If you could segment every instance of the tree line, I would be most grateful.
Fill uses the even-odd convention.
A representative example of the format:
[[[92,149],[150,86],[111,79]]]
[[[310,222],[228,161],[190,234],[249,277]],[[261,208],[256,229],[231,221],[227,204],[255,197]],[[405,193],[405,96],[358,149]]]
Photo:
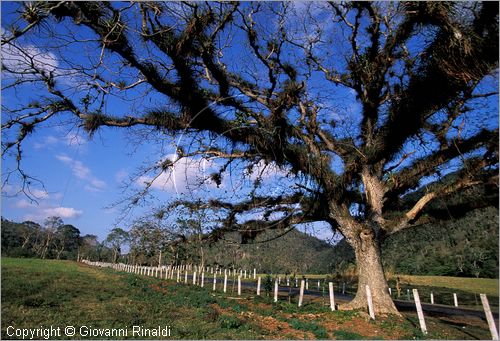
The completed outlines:
[[[45,219],[43,225],[32,221],[26,221],[19,223],[1,217],[1,250],[2,256],[19,257],[29,257],[45,259],[63,259],[76,260],[82,257],[97,259],[109,259],[110,249],[103,243],[99,243],[97,235],[87,234],[82,236],[78,228],[70,224],[65,224],[61,218],[56,216],[52,216]]]
[[[101,243],[95,235],[81,235],[75,226],[64,224],[59,217],[49,217],[42,225],[29,221],[17,223],[2,218],[2,255],[16,257],[32,257],[76,260],[80,257],[94,261],[119,262],[149,266],[191,264],[228,268],[247,269],[255,268],[264,273],[318,273],[339,276],[355,271],[355,257],[352,249],[344,239],[334,245],[294,229],[281,237],[277,231],[267,231],[251,243],[242,244],[240,235],[236,233],[228,234],[223,241],[209,243],[192,231],[198,230],[195,220],[178,221],[182,227],[190,231],[182,238],[174,237],[172,228],[165,228],[151,221],[138,221],[127,231],[117,227],[113,228]],[[418,229],[410,229],[384,241],[382,259],[387,272],[400,274],[498,278],[498,207],[491,206],[474,210],[461,217],[444,222],[428,223]],[[403,251],[399,245],[409,245]]]

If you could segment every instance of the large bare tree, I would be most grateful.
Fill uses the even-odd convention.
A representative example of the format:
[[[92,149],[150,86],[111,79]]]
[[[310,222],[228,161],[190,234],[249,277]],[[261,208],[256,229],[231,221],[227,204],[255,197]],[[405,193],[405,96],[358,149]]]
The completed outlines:
[[[159,155],[159,162],[148,170],[159,176],[182,159],[193,156],[223,160],[219,170],[209,175],[211,180],[220,185],[238,160],[250,166],[279,167],[278,176],[288,177],[293,185],[282,193],[251,190],[243,201],[218,199],[204,202],[181,200],[169,206],[210,209],[217,213],[211,236],[221,236],[225,231],[239,230],[247,240],[266,228],[287,229],[295,224],[323,220],[344,236],[355,251],[359,279],[358,292],[348,308],[366,308],[365,285],[370,285],[376,312],[398,313],[389,294],[380,257],[380,244],[388,236],[416,224],[429,202],[483,182],[496,182],[498,159],[497,89],[498,45],[498,2],[448,2],[250,3],[60,2],[19,3],[19,18],[2,37],[3,69],[8,75],[3,91],[35,88],[38,99],[11,101],[3,107],[3,155],[14,155],[19,166],[4,176],[9,180],[17,174],[26,185],[34,182],[22,168],[22,142],[39,126],[51,121],[75,123],[91,134],[109,127],[140,131],[158,139],[173,138],[179,134],[202,134],[194,149],[185,150],[180,142],[175,161]],[[117,111],[114,105],[118,98],[129,104],[127,111]],[[253,181],[255,190],[266,183],[259,175]],[[250,219],[257,208],[263,210],[263,219]],[[153,176],[139,195],[144,195],[154,182]],[[407,193],[421,193],[417,199],[408,200]],[[434,181],[453,171],[446,181]],[[428,189],[414,192],[432,181]]]

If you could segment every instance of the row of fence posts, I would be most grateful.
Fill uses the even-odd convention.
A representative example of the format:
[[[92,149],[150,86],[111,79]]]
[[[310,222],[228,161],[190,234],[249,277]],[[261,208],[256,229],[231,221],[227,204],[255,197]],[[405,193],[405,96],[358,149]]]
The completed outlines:
[[[486,318],[492,338],[492,340],[499,340],[498,331],[489,304],[486,294],[480,294],[481,301]],[[423,334],[427,334],[427,329],[420,299],[419,294],[417,289],[412,289],[413,296],[415,304],[420,327]],[[366,288],[370,313],[370,315],[374,320],[373,308],[370,308],[371,296],[369,286],[366,286]],[[457,294],[453,292],[454,302],[454,306],[458,308],[458,303]],[[431,299],[431,304],[434,304],[434,297],[432,291],[430,295]],[[391,293],[390,287],[388,292]],[[409,296],[407,300],[411,300]]]
[[[458,304],[458,297],[456,293],[453,293],[453,298],[454,306],[456,307],[460,306]],[[435,303],[434,297],[434,293],[432,292],[430,292],[430,303],[433,304]],[[410,301],[411,301],[410,290],[411,289],[406,289],[407,296],[407,300]],[[391,296],[392,298],[392,290],[393,289],[389,288],[389,293]]]
[[[184,283],[188,285],[188,267],[184,268],[180,266],[174,266],[152,267],[122,264],[116,264],[101,262],[91,262],[86,259],[81,261],[91,266],[108,267],[120,271],[124,271],[136,274],[174,280],[174,276],[177,282],[181,282],[181,273],[184,272]],[[301,279],[300,286],[298,306],[303,306],[304,291],[308,290],[308,279]],[[204,287],[205,281],[205,275],[204,271],[201,272],[200,281],[197,280],[198,275],[197,271],[193,271],[192,284]],[[333,286],[333,282],[329,282],[330,307],[333,312],[335,309],[335,300]],[[281,277],[276,277],[274,283],[274,302],[278,302],[279,290],[279,285],[281,281]],[[256,269],[253,270],[254,277],[257,281],[256,295],[260,297],[261,291],[261,286],[262,282],[260,276],[256,276]],[[222,269],[217,269],[211,272],[213,275],[213,284],[212,291],[216,291],[217,277],[217,272],[222,275]],[[233,271],[226,269],[224,270],[223,293],[227,293],[227,286],[228,274]],[[237,278],[237,290],[238,296],[241,296],[241,284],[242,274],[246,275],[246,271],[240,273]],[[320,281],[318,281],[318,290],[320,290]],[[165,275],[163,278],[163,271],[165,271]],[[232,273],[236,276],[236,271]],[[289,277],[287,281],[289,286]],[[296,278],[296,285],[298,280]]]
[[[91,266],[108,267],[120,271],[124,271],[136,274],[162,278],[174,280],[176,276],[176,282],[180,282],[181,274],[184,271],[184,283],[188,285],[188,276],[189,266],[174,266],[152,267],[122,264],[116,264],[101,262],[91,262],[86,259],[81,261]],[[485,294],[480,294],[481,300],[493,341],[499,339],[497,328],[490,308],[488,300]],[[423,334],[427,334],[427,329],[419,294],[417,289],[412,289],[415,304],[420,327]],[[192,284],[204,287],[205,281],[205,275],[204,268],[195,266],[192,279]],[[369,315],[371,319],[375,320],[375,313],[373,305],[372,295],[370,287],[366,285],[366,293]],[[301,307],[303,303],[304,291],[308,290],[308,279],[301,279],[300,284],[298,306]],[[333,286],[333,282],[328,282],[330,303],[330,308],[333,312],[336,308]],[[217,279],[217,273],[222,276],[222,269],[212,267],[210,273],[213,274],[213,282],[212,291],[216,291]],[[227,287],[228,273],[236,276],[236,270],[224,269],[223,292],[227,293]],[[237,280],[237,290],[238,296],[241,296],[241,283],[242,275],[247,279],[247,271],[240,270]],[[274,283],[274,294],[273,301],[277,302],[281,277],[276,277]],[[256,268],[253,271],[253,278],[257,280],[256,295],[260,297],[261,287],[261,277],[256,275]],[[458,302],[456,293],[454,293],[454,303],[457,308]],[[200,280],[197,280],[197,270],[201,271]],[[434,297],[431,291],[431,304],[434,304]],[[345,293],[345,284],[344,282],[342,292]],[[295,288],[299,279],[295,278]],[[318,279],[318,290],[320,290],[320,282]],[[407,289],[408,296],[408,300],[411,300],[409,296],[409,289]],[[289,286],[289,279],[287,276],[287,286]],[[163,270],[165,270],[165,276],[162,277]],[[391,287],[388,292],[392,296]]]

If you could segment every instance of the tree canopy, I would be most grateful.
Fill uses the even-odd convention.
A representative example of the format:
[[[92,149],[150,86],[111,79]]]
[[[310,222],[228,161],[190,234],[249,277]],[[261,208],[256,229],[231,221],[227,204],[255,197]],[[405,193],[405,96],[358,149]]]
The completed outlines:
[[[154,141],[176,140],[176,156],[158,155],[158,162],[146,169],[145,188],[130,198],[133,206],[148,193],[156,179],[187,158],[199,158],[211,162],[211,170],[205,180],[220,186],[229,176],[242,176],[244,170],[275,168],[275,176],[288,179],[277,194],[275,183],[266,181],[262,170],[253,178],[251,188],[241,192],[243,199],[183,197],[160,208],[156,215],[161,219],[183,211],[206,210],[213,219],[206,225],[215,240],[228,231],[239,231],[247,242],[266,229],[287,229],[302,222],[325,221],[342,234],[354,249],[359,275],[358,294],[348,307],[365,308],[365,284],[371,287],[377,312],[397,312],[388,293],[380,256],[380,244],[387,236],[417,224],[427,204],[436,199],[482,183],[498,186],[498,75],[498,4],[494,2],[365,2],[296,4],[291,2],[195,3],[39,2],[19,5],[19,21],[2,35],[3,69],[9,76],[3,91],[35,88],[39,98],[27,98],[3,108],[2,152],[17,159],[17,167],[6,175],[6,182],[17,176],[27,186],[33,182],[22,166],[22,143],[41,126],[55,120],[82,127],[90,135],[109,127],[133,130]],[[26,48],[25,41],[34,42],[41,51],[51,51],[58,62]],[[113,104],[119,101],[130,103],[125,111],[115,111]],[[453,181],[438,181],[447,174],[454,173]],[[85,51],[85,57],[71,58],[75,51]],[[240,164],[240,173],[232,170]]]

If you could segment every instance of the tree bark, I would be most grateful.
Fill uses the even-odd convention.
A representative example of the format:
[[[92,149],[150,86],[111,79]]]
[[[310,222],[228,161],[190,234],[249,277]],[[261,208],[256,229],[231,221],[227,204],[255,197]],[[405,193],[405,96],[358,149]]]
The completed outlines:
[[[368,304],[366,293],[366,284],[370,287],[375,314],[390,314],[401,315],[398,311],[389,293],[388,287],[381,259],[380,244],[380,234],[377,234],[374,228],[365,223],[363,224],[347,215],[347,210],[342,211],[336,211],[336,220],[339,224],[338,228],[342,233],[355,252],[358,279],[358,288],[354,299],[346,305],[340,307],[340,309],[348,310],[355,309],[362,309],[367,310]]]
[[[64,247],[60,248],[62,249],[56,251],[57,253],[57,258],[55,259],[59,260],[61,255],[64,250]]]
[[[366,285],[370,286],[374,308],[376,314],[393,314],[400,315],[390,295],[381,260],[380,244],[374,233],[371,229],[363,229],[355,240],[348,240],[353,248],[355,253],[357,267],[358,281],[358,288],[355,298],[348,304],[343,309],[367,309]]]

